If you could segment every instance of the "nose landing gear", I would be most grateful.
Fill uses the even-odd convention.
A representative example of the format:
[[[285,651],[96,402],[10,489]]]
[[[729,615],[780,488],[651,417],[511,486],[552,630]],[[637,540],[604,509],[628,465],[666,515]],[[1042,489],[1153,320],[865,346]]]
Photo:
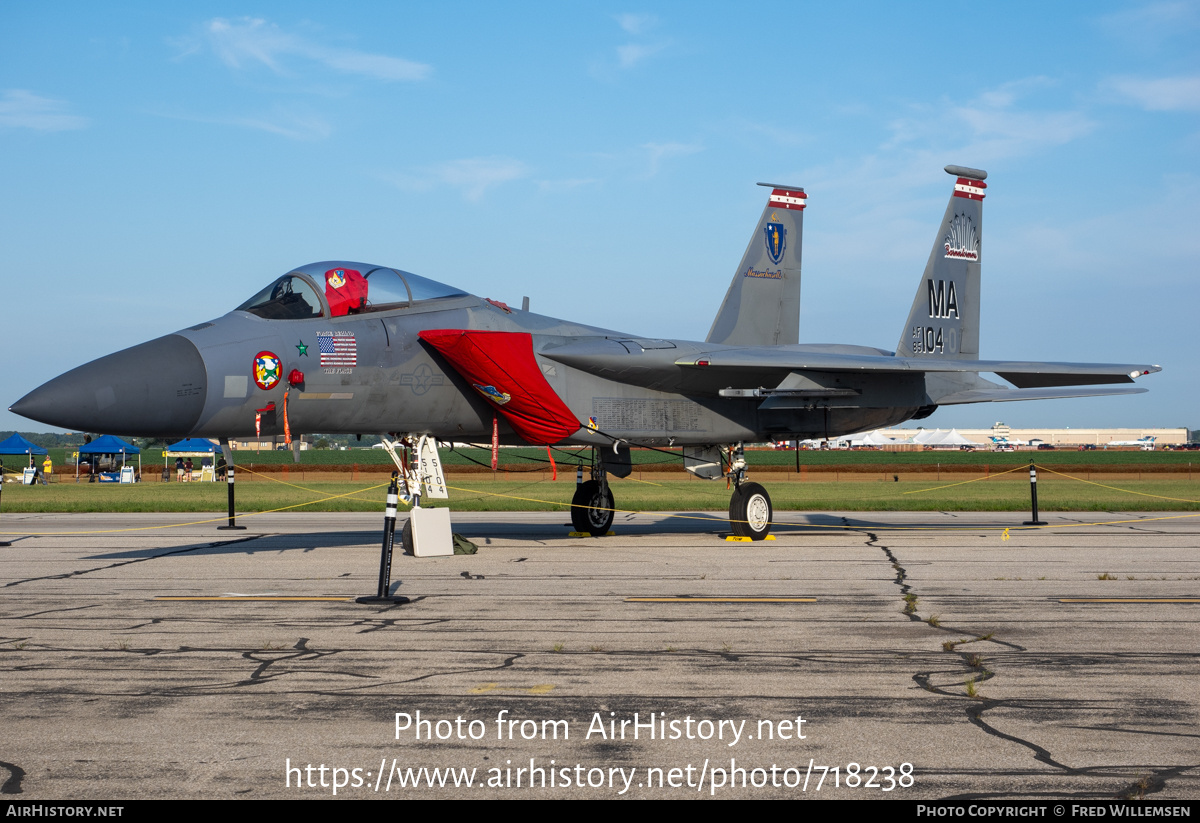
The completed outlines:
[[[731,529],[735,536],[748,537],[753,540],[763,540],[769,535],[773,517],[773,507],[768,493],[760,484],[747,482],[734,487],[729,506],[729,514]]]
[[[770,497],[765,488],[757,483],[745,482],[746,466],[742,444],[738,443],[736,447],[730,449],[730,467],[726,476],[733,480],[734,487],[729,506],[729,518],[733,535],[757,541],[766,539],[770,532],[773,518],[773,508]]]

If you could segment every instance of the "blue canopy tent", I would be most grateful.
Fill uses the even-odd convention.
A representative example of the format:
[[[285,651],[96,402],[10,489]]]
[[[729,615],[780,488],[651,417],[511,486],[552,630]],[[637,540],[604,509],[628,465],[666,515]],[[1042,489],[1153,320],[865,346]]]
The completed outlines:
[[[8,438],[0,442],[0,455],[12,455],[21,454],[28,455],[30,467],[34,465],[33,455],[44,455],[48,453],[46,449],[29,441],[16,432]]]
[[[189,438],[170,445],[163,451],[164,461],[164,480],[169,476],[167,466],[169,458],[190,457],[203,457],[208,466],[214,466],[215,462],[213,458],[216,452],[220,449],[219,445],[209,440],[200,438]],[[214,472],[212,479],[216,479]]]
[[[216,444],[209,440],[198,438],[188,438],[168,446],[164,454],[176,455],[189,454],[194,456],[198,454],[212,454],[220,447]]]
[[[113,435],[102,435],[91,442],[81,447],[79,451],[79,458],[77,462],[76,477],[78,481],[80,463],[87,462],[93,466],[97,463],[93,460],[83,461],[84,456],[110,456],[114,458],[120,454],[122,469],[125,465],[126,455],[138,454],[138,473],[140,477],[141,469],[140,449]],[[119,478],[119,471],[108,473],[98,473],[98,478],[103,482],[116,482]]]

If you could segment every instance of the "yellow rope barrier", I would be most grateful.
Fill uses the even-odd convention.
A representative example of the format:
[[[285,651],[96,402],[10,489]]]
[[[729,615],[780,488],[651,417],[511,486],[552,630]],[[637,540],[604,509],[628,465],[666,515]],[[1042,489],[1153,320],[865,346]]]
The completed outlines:
[[[1183,514],[1146,518],[1033,526],[893,526],[839,525],[772,521],[770,525],[800,528],[860,531],[868,528],[873,531],[958,531],[1003,530],[1007,537],[1008,531],[1072,528],[1177,519],[1200,516],[1200,514]],[[174,524],[119,529],[67,532],[0,532],[5,535],[24,535],[33,536],[107,534],[175,528],[226,521],[226,515],[217,518]],[[388,484],[379,484],[337,495],[332,495],[305,502],[263,511],[240,514],[240,518],[280,512],[358,495],[384,487]],[[524,497],[511,494],[446,485],[447,489],[475,495],[501,498],[565,508],[572,507],[571,503]],[[1084,483],[1126,493],[1186,503],[1200,503],[1200,501],[1165,496],[1125,489],[1076,477],[1069,474],[1033,464],[1044,471]],[[1029,468],[1021,464],[1012,468],[982,477],[933,487],[902,492],[903,495],[926,493],[987,480]],[[675,512],[653,512],[589,506],[588,508],[622,514],[656,514],[669,518],[714,521],[713,516],[684,514]],[[242,467],[234,467],[238,470],[259,476],[290,487],[316,494],[321,492]],[[628,478],[639,482],[660,487],[666,486],[634,478]],[[517,487],[526,488],[547,481],[539,480]],[[718,518],[724,523],[728,518]]]
[[[1041,466],[1034,466],[1043,471],[1065,477],[1083,483],[1125,493],[1167,500],[1175,502],[1200,503],[1200,500],[1194,500],[1178,498],[1125,489],[1100,483]]]
[[[236,472],[244,472],[255,475],[274,482],[297,489],[315,494],[322,494],[322,492],[272,477],[265,473],[259,472],[240,466],[235,466]],[[350,493],[342,496],[350,496],[386,486],[388,484],[382,484],[382,486],[373,486],[362,489],[357,492]]]
[[[118,533],[155,530],[207,524],[226,521],[229,516],[223,515],[216,518],[183,523],[163,524],[163,525],[117,529],[81,531],[37,532],[24,531],[20,532],[0,532],[4,535],[46,536],[67,535],[110,534]],[[372,490],[386,487],[389,484],[381,484],[350,492],[273,509],[256,512],[249,512],[238,514],[239,518],[249,517],[279,512],[356,495]]]
[[[998,477],[1015,471],[1027,469],[1027,466],[1017,466],[1011,469],[1001,471],[978,478],[924,489],[902,492],[903,495],[916,494],[931,491],[937,491],[943,489],[966,484],[990,480],[994,477]]]

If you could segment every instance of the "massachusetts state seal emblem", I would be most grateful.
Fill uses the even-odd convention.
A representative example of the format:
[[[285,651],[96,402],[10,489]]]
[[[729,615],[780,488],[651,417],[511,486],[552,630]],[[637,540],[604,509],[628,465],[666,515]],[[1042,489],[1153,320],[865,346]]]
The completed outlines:
[[[779,264],[783,257],[786,246],[786,229],[781,223],[770,221],[764,229],[766,249],[771,260],[774,264]]]

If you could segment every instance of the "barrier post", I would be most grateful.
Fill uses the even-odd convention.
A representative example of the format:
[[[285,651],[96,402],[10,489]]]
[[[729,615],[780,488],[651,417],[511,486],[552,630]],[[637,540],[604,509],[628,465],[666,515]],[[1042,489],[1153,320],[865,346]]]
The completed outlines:
[[[0,500],[2,500],[2,495],[4,480],[4,473],[2,468],[0,468]],[[6,541],[0,541],[0,547],[7,547],[11,546],[11,543]]]
[[[227,475],[228,525],[217,527],[218,530],[245,530],[246,527],[236,525],[235,502],[235,476],[234,463],[231,449],[226,438],[222,438],[220,442],[226,463]]]
[[[397,481],[398,471],[393,470],[388,488],[383,532],[379,575],[376,595],[372,597],[358,597],[355,602],[366,604],[381,603],[401,604],[410,602],[407,597],[387,595],[390,586],[391,568],[394,546],[394,536],[398,502],[398,486]]]
[[[1039,519],[1037,492],[1037,478],[1036,465],[1031,458],[1029,468],[1030,478],[1032,518],[1030,521],[1024,521],[1023,525],[1030,526],[1039,526],[1047,524]]]

